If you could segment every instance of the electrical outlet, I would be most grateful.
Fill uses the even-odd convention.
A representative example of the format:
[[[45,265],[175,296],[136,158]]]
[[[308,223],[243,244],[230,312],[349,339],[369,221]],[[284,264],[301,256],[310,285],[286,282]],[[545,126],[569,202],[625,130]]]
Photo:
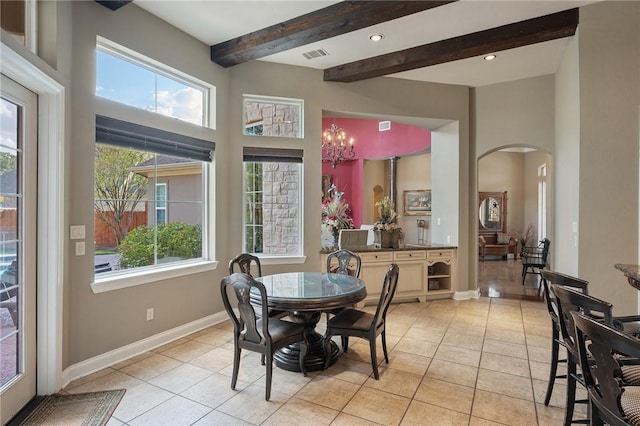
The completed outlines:
[[[148,308],[146,312],[146,320],[149,321],[153,320],[154,318],[154,308]]]

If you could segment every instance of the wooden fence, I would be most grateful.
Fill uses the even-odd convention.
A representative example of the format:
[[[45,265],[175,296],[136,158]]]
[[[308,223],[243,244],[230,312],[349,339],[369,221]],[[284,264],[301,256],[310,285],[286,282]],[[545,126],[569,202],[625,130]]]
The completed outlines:
[[[112,249],[117,247],[117,245],[113,230],[101,219],[96,215],[94,218],[94,225],[95,233],[94,237],[96,249]],[[147,224],[147,211],[136,211],[132,213],[127,212],[124,219],[126,222],[131,214],[133,214],[133,219],[129,228],[129,231],[139,226]]]

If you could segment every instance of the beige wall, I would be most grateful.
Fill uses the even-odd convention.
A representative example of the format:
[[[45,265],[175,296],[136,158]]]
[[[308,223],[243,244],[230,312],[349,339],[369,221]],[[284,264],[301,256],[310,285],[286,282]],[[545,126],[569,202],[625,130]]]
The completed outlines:
[[[638,312],[638,293],[628,285],[620,272],[613,268],[616,263],[638,264],[638,187],[640,76],[640,2],[601,2],[580,9],[579,48],[579,75],[580,87],[580,112],[579,227],[579,275],[590,281],[590,294],[607,299],[614,304],[616,315]]]

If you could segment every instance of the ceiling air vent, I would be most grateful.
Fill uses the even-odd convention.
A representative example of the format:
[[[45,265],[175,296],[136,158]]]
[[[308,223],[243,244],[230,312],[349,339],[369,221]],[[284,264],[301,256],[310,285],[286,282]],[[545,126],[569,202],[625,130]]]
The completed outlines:
[[[385,131],[389,131],[391,128],[391,122],[389,121],[382,121],[380,122],[379,123],[379,130],[380,132]]]
[[[303,53],[304,57],[309,60],[329,55],[329,54],[325,49],[321,48],[318,49]]]

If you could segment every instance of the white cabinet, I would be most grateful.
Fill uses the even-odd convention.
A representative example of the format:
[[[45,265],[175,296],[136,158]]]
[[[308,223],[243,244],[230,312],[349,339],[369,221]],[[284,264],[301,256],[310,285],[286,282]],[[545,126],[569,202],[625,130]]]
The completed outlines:
[[[456,284],[456,258],[457,254],[455,248],[439,249],[431,249],[365,251],[356,253],[361,257],[362,265],[360,277],[365,283],[367,287],[367,297],[365,301],[368,305],[377,303],[384,278],[392,262],[399,265],[399,277],[398,286],[394,300],[415,300],[424,301],[430,298],[442,298],[449,297],[454,293]],[[326,269],[326,255],[322,255],[322,269]]]

